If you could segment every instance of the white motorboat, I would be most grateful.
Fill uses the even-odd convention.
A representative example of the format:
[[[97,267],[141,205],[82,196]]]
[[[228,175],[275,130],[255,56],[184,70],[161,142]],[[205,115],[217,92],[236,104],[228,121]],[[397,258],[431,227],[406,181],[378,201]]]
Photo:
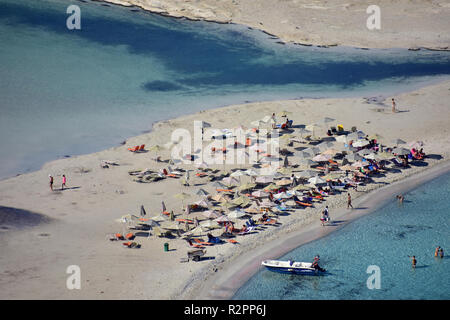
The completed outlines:
[[[262,265],[266,267],[268,270],[281,273],[295,274],[308,275],[316,275],[325,272],[325,269],[321,268],[318,264],[313,265],[313,263],[309,262],[282,261],[278,260],[262,260]]]

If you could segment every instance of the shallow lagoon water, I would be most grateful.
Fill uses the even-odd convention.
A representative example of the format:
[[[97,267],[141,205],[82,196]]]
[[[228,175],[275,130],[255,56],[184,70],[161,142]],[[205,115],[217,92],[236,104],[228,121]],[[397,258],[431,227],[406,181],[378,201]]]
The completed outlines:
[[[450,192],[450,174],[446,174],[413,190],[405,195],[405,202],[401,206],[394,199],[378,210],[354,221],[335,232],[325,237],[299,247],[280,258],[282,260],[311,261],[315,255],[319,254],[321,258],[321,265],[327,269],[325,276],[299,276],[278,274],[264,269],[260,271],[238,290],[233,299],[293,300],[444,300],[450,299],[449,263],[450,229],[449,219],[450,205],[447,197]],[[369,289],[366,282],[373,272],[367,273],[368,266],[378,266],[380,271],[380,289]],[[434,249],[440,245],[448,256],[443,258],[434,258]],[[416,269],[412,269],[410,257],[416,255],[417,263]]]
[[[254,101],[305,98],[389,95],[402,91],[411,90],[450,75],[450,52],[441,52],[397,50],[366,50],[346,48],[321,48],[278,44],[276,39],[262,32],[237,25],[226,25],[169,18],[139,10],[89,1],[41,0],[37,1],[15,0],[0,0],[0,112],[0,135],[8,138],[0,140],[0,178],[35,170],[49,160],[99,151],[117,145],[127,138],[151,129],[154,122],[217,107]],[[81,8],[81,30],[66,29],[67,8],[72,3]]]

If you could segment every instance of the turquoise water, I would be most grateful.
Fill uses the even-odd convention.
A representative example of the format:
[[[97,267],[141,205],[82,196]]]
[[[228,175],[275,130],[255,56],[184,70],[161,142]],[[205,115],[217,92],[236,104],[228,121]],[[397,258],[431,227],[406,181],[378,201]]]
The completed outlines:
[[[94,152],[117,145],[127,138],[151,129],[154,122],[210,108],[252,101],[314,97],[335,97],[389,95],[414,88],[450,75],[450,54],[445,52],[394,50],[366,50],[346,48],[320,48],[278,44],[276,39],[264,33],[237,25],[225,25],[168,18],[138,10],[88,1],[41,0],[37,1],[15,0],[0,0],[0,135],[7,138],[0,139],[0,179],[37,169],[47,161],[63,157]],[[66,29],[67,8],[72,3],[81,8],[81,30]]]
[[[299,247],[279,259],[286,259],[311,261],[314,256],[320,254],[322,265],[329,273],[319,277],[312,277],[285,275],[262,270],[247,282],[235,295],[234,299],[305,300],[309,299],[383,300],[446,300],[450,298],[450,268],[448,252],[450,247],[450,227],[449,220],[450,204],[447,197],[450,193],[450,174],[446,174],[406,194],[404,204],[400,206],[396,201],[392,200],[379,210],[356,220],[328,236]],[[378,265],[380,273],[380,289],[368,289],[367,280],[374,272],[366,273],[369,265]],[[440,245],[448,256],[442,259],[434,257],[434,249]],[[412,269],[411,262],[408,256],[416,255],[417,263],[416,269]]]

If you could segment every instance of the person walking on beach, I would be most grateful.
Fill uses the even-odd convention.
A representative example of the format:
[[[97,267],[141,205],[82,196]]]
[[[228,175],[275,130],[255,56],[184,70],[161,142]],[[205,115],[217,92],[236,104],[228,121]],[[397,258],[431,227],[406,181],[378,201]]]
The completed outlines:
[[[52,176],[50,174],[49,176],[49,183],[51,191],[53,191],[53,184],[54,180]]]
[[[392,112],[395,113],[396,113],[396,103],[393,97],[392,100]]]
[[[63,191],[66,185],[67,180],[65,175],[63,173],[62,178],[62,186],[61,188]]]
[[[351,196],[349,192],[348,194],[347,205],[347,209],[349,209],[351,207],[353,209]]]

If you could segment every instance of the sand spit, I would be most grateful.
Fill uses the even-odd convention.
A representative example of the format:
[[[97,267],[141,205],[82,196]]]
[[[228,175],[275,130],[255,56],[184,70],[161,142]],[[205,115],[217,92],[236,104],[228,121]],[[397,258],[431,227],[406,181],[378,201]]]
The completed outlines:
[[[126,249],[120,241],[109,241],[113,233],[127,231],[120,218],[128,214],[139,215],[140,206],[144,205],[148,218],[160,214],[162,200],[177,217],[183,216],[182,208],[187,203],[200,200],[195,194],[201,187],[214,196],[215,188],[203,178],[195,177],[196,168],[182,163],[179,168],[192,170],[192,187],[181,186],[180,179],[167,178],[153,183],[139,183],[128,173],[148,170],[157,171],[168,166],[167,162],[157,162],[153,160],[157,154],[164,160],[169,158],[169,150],[154,151],[153,145],[166,145],[175,129],[185,129],[192,133],[194,120],[208,121],[214,128],[222,129],[242,126],[252,128],[251,122],[273,113],[287,112],[296,125],[306,125],[320,120],[325,116],[335,119],[347,129],[353,126],[367,133],[381,135],[380,141],[389,144],[392,139],[399,138],[406,141],[421,140],[425,143],[424,151],[430,156],[422,166],[412,166],[405,170],[393,170],[376,179],[374,183],[351,192],[356,204],[359,197],[374,189],[434,167],[444,162],[450,154],[448,104],[450,92],[450,80],[396,96],[398,113],[391,113],[390,97],[383,100],[378,97],[374,105],[371,98],[318,99],[260,102],[209,110],[155,124],[151,132],[128,139],[125,144],[96,153],[58,160],[45,164],[41,170],[0,181],[0,205],[43,214],[55,221],[10,233],[0,241],[0,299],[177,299],[210,297],[211,293],[203,291],[202,284],[208,284],[208,289],[225,290],[221,293],[213,292],[213,297],[227,297],[233,290],[224,288],[219,279],[214,287],[209,280],[211,275],[229,275],[234,270],[224,268],[233,264],[243,251],[257,253],[261,245],[283,246],[281,235],[299,234],[302,230],[308,238],[319,223],[319,212],[326,203],[317,203],[315,208],[301,209],[286,216],[279,216],[280,226],[268,226],[263,230],[237,238],[239,244],[228,243],[207,247],[206,259],[199,262],[181,262],[189,249],[185,241],[177,238],[171,239],[156,237],[153,232],[139,234],[134,241],[141,243],[141,249]],[[80,266],[81,273],[81,290],[69,290],[66,285],[67,268],[72,265]],[[345,205],[345,194],[331,196],[326,202],[334,213]],[[135,153],[128,151],[131,146],[146,144],[147,152]],[[48,174],[55,176],[54,192],[49,189]],[[67,177],[67,188],[61,190],[61,178],[64,173]],[[173,196],[182,192],[192,196],[183,200]],[[164,243],[168,243],[170,251],[164,252]],[[249,267],[247,276],[256,269]],[[318,130],[318,134],[324,136],[324,130]],[[215,236],[224,230],[214,230]],[[222,170],[224,166],[218,165],[217,169]],[[252,263],[258,263],[256,256]]]
[[[106,0],[106,2],[117,4],[129,7],[138,7],[148,11],[168,16],[196,20],[212,21],[220,23],[236,23],[260,30],[280,38],[281,42],[303,45],[328,46],[334,46],[338,45],[365,48],[407,48],[413,50],[424,48],[434,50],[450,50],[450,34],[446,31],[450,30],[450,4],[445,0],[432,1],[390,0],[384,0],[375,2],[380,10],[380,29],[370,30],[367,26],[367,21],[375,11],[367,11],[369,6],[374,5],[373,1],[359,1],[355,3],[344,0],[322,1],[290,0],[204,0],[200,1],[180,0]]]

